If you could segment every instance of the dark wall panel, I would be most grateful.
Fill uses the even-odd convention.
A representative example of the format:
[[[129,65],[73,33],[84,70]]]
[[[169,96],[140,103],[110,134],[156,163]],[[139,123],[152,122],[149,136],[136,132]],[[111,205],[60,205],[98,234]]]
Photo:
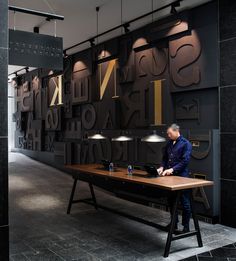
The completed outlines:
[[[198,129],[207,128],[211,129],[218,128],[219,122],[219,106],[218,89],[214,88],[215,89],[201,90],[191,92],[179,93],[173,95],[174,104],[175,120],[181,127],[186,128],[193,128]]]
[[[220,43],[220,115],[221,147],[221,183],[222,187],[221,192],[221,220],[223,224],[236,227],[236,214],[233,207],[236,203],[235,191],[236,183],[236,174],[235,159],[236,145],[235,141],[236,135],[236,121],[235,117],[236,113],[235,103],[236,93],[236,82],[235,65],[236,67],[234,52],[235,54],[236,34],[236,21],[235,17],[236,9],[236,2],[232,0],[220,1],[219,2],[219,21]]]
[[[172,79],[172,84],[171,89],[174,91],[186,91],[192,89],[198,89],[218,86],[218,65],[216,61],[216,57],[218,54],[218,43],[216,40],[218,36],[217,21],[217,7],[216,3],[211,3],[213,4],[204,5],[190,11],[191,34],[187,33],[183,37],[169,41],[169,46],[170,52],[169,56],[170,62],[170,71]]]
[[[214,179],[217,175],[214,169],[213,162],[217,155],[217,147],[213,148],[213,132],[216,141],[218,125],[218,109],[217,38],[216,7],[215,3],[210,3],[189,11],[185,11],[178,16],[171,16],[161,21],[155,22],[144,27],[65,58],[63,72],[59,72],[40,69],[29,73],[15,80],[15,87],[17,110],[13,118],[17,122],[16,139],[16,146],[34,157],[41,159],[45,162],[48,158],[49,163],[60,167],[66,164],[99,162],[105,158],[125,166],[129,163],[136,165],[143,165],[148,162],[159,165],[161,161],[163,144],[149,144],[141,142],[141,138],[150,133],[150,129],[156,129],[161,136],[166,136],[166,126],[174,121],[180,124],[183,130],[183,134],[195,144],[190,167],[192,172],[200,174],[204,178]],[[210,206],[205,207],[204,202],[199,203],[199,212],[212,216],[218,215],[215,207],[218,203],[214,194],[216,190],[211,189],[206,192]],[[116,143],[111,141],[112,137],[119,135],[123,132],[134,137],[134,141],[130,142]],[[97,130],[101,130],[108,139],[104,141],[92,141],[87,139],[88,135],[94,134]],[[60,92],[62,96],[62,105],[59,98]],[[44,152],[47,156],[51,152],[51,157],[43,156]]]
[[[221,156],[221,177],[224,179],[229,179],[233,181],[231,182],[236,182],[236,164],[235,160],[236,150],[236,142],[235,137],[236,139],[236,134],[234,133],[230,134],[221,134],[221,147],[223,152]]]
[[[8,66],[7,68],[8,62],[8,0],[0,0],[0,57],[0,69],[1,73],[0,78],[0,121],[1,119],[0,128],[0,258],[3,260],[9,260],[9,234],[8,211],[8,134],[7,130],[8,114],[7,107],[8,109],[8,86],[7,82]]]
[[[1,121],[0,128],[0,136],[7,136],[7,105],[7,84],[6,80],[8,76],[6,75],[8,74],[7,67],[7,52],[8,52],[7,48],[1,47],[0,45],[0,69],[1,73],[0,82],[0,107],[1,105],[0,116]]]
[[[0,227],[6,225],[8,225],[8,186],[6,186],[8,183],[8,176],[4,174],[8,172],[8,143],[7,145],[8,141],[6,138],[0,138],[0,168],[1,172],[0,178],[1,198],[0,197],[1,202],[0,207]]]
[[[220,99],[221,119],[221,132],[236,132],[236,116],[235,118],[236,112],[236,102],[235,104],[236,98],[236,86],[234,86],[230,87],[220,88]]]
[[[235,201],[236,203],[236,182],[233,182],[229,180],[222,180],[221,183],[221,214],[222,212],[221,219],[222,223],[228,226],[236,227],[235,226],[236,209],[234,206],[233,208]]]
[[[0,3],[0,8],[2,15],[0,21],[1,34],[0,41],[0,45],[1,49],[4,48],[8,48],[8,13],[8,7],[5,0],[1,0]]]
[[[219,15],[220,21],[219,19],[220,38],[220,40],[226,40],[233,37],[236,37],[236,30],[235,32],[236,24],[236,18],[235,20],[236,14],[236,2],[232,0],[219,0],[219,6],[220,10]]]
[[[235,70],[236,64],[236,60],[232,54],[236,52],[236,38],[234,38],[227,41],[220,42],[220,74],[221,80],[220,82],[221,86],[234,85],[235,85],[236,81],[236,74]]]

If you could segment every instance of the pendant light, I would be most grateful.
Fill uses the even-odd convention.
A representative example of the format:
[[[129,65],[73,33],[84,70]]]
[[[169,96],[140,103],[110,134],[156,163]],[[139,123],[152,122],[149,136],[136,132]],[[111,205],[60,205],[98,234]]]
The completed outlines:
[[[88,136],[88,139],[95,140],[103,140],[107,138],[103,135],[102,134],[101,132],[98,132],[92,135]]]
[[[133,136],[132,138],[129,134],[128,136],[128,131],[121,131],[120,135],[116,137],[112,138],[112,141],[119,142],[124,142],[131,141],[133,140]]]
[[[133,138],[125,135],[121,135],[119,136],[118,136],[114,138],[112,138],[112,141],[118,142],[122,142],[131,141],[133,140]]]
[[[157,134],[155,129],[152,134],[146,136],[141,139],[142,142],[159,143],[164,142],[167,140],[163,137],[158,135]]]
[[[112,141],[119,142],[124,142],[131,141],[134,139],[132,137],[125,135],[124,135],[120,134],[122,135],[112,138]]]

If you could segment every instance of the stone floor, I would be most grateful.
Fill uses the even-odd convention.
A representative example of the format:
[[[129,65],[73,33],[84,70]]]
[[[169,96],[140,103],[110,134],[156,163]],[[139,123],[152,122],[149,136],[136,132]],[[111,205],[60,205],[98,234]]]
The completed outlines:
[[[217,248],[213,250],[207,251],[200,254],[195,255],[191,257],[184,259],[186,261],[235,261],[236,259],[236,243],[232,243],[234,244],[229,244],[219,248]]]
[[[96,211],[93,207],[81,203],[73,206],[71,215],[65,214],[73,180],[67,175],[55,169],[35,161],[20,154],[11,153],[9,166],[10,170],[10,253],[11,261],[18,261],[27,260],[38,261],[73,260],[108,260],[112,261],[123,260],[148,260],[179,260],[229,244],[236,242],[236,230],[220,225],[212,225],[200,222],[204,246],[203,248],[198,248],[195,238],[190,238],[179,241],[173,242],[170,256],[166,259],[162,257],[167,234],[156,229],[101,210]],[[149,208],[118,199],[96,189],[95,191],[99,203],[140,216],[153,221],[168,223],[168,213],[158,210]],[[79,187],[80,192],[76,196],[83,197],[90,196],[87,184],[81,183]]]

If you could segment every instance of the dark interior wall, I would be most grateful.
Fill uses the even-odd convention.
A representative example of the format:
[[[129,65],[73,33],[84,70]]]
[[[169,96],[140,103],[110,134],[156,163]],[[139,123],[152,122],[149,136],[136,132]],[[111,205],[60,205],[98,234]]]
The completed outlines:
[[[17,112],[12,116],[16,123],[16,147],[26,154],[53,165],[60,166],[67,164],[99,162],[103,157],[126,166],[129,163],[141,165],[147,162],[156,164],[160,163],[163,144],[149,144],[141,142],[140,138],[148,134],[152,128],[156,129],[160,135],[165,135],[165,126],[175,121],[181,125],[183,135],[190,139],[193,144],[193,150],[190,168],[193,176],[210,179],[216,181],[215,187],[196,192],[196,198],[199,202],[199,212],[212,217],[218,215],[218,193],[219,188],[217,184],[219,171],[216,165],[218,161],[218,145],[219,140],[218,131],[219,126],[218,115],[218,49],[217,8],[216,3],[210,3],[182,13],[177,17],[168,18],[148,25],[135,31],[111,40],[65,58],[63,72],[51,72],[50,70],[40,69],[30,72],[15,80],[14,85]],[[85,138],[90,134],[102,129],[104,134],[110,138],[120,134],[122,129],[136,138],[131,142],[115,143],[108,139],[104,141],[92,141]],[[59,87],[61,83],[62,89],[62,105],[59,97]]]
[[[7,113],[8,99],[7,95],[8,91],[8,84],[7,80],[8,70],[8,11],[8,0],[0,0],[0,63],[0,69],[1,73],[0,78],[0,121],[1,119],[0,128],[0,260],[8,260],[8,235],[9,231],[8,224],[8,132],[7,128],[8,124],[8,115]]]
[[[235,18],[236,14],[236,2],[232,0],[226,0],[222,1],[219,1],[220,28],[220,116],[221,150],[221,188],[222,186],[221,195],[221,209],[222,223],[231,226],[236,227],[236,167],[235,159],[236,151],[236,96],[236,61],[235,57],[236,49],[236,22]]]

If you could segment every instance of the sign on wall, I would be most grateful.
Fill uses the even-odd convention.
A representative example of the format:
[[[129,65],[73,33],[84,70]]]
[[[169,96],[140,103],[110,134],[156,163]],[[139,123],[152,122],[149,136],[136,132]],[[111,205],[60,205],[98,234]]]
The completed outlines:
[[[56,70],[63,70],[63,42],[61,37],[57,37],[28,32],[16,30],[11,30],[10,28],[9,33],[9,64],[14,65],[28,66],[32,67],[43,68],[48,68]]]

